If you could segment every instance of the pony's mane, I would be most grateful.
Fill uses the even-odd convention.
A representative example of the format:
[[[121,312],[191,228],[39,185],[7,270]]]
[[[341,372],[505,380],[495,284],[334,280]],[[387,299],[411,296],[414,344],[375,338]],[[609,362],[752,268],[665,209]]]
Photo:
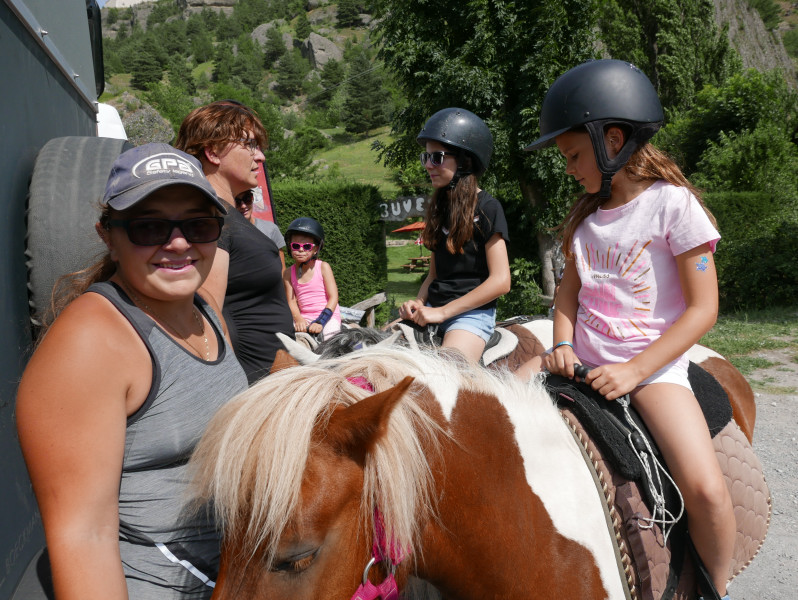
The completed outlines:
[[[425,519],[434,516],[432,478],[423,449],[438,451],[437,437],[445,433],[421,407],[419,401],[426,389],[435,396],[466,389],[495,395],[508,386],[524,386],[511,374],[494,375],[483,369],[470,367],[458,354],[435,354],[393,346],[367,349],[336,358],[277,371],[238,396],[220,410],[209,425],[191,460],[197,503],[211,502],[224,534],[234,536],[243,554],[252,556],[260,548],[269,562],[273,561],[280,536],[298,506],[302,481],[315,428],[325,429],[335,408],[351,405],[372,394],[349,382],[347,378],[364,377],[377,392],[386,391],[408,374],[423,385],[413,385],[391,414],[387,431],[366,460],[361,508],[364,520],[371,525],[375,505],[381,509],[387,536],[402,548],[414,548]]]

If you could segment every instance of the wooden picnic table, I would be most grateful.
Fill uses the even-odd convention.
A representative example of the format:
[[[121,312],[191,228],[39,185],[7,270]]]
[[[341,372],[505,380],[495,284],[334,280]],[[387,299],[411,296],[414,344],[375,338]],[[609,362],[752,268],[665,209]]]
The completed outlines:
[[[429,254],[428,256],[411,257],[408,264],[403,265],[403,268],[408,271],[412,271],[418,268],[425,268],[429,266],[430,258]]]
[[[411,264],[418,266],[426,266],[430,260],[430,255],[415,257],[410,258]]]

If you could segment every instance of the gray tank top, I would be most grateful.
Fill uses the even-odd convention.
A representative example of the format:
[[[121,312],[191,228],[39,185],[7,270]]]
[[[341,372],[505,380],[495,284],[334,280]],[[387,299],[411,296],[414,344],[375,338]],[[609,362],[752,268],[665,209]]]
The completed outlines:
[[[143,406],[127,420],[123,469],[119,491],[120,548],[130,600],[203,599],[210,597],[218,568],[220,539],[211,515],[206,511],[187,511],[187,461],[211,417],[224,404],[247,387],[246,375],[223,336],[218,317],[198,294],[194,304],[208,319],[218,340],[219,356],[215,361],[205,361],[191,354],[168,335],[131,301],[122,289],[109,281],[93,284],[88,290],[106,297],[131,323],[147,347],[153,364],[151,389]]]

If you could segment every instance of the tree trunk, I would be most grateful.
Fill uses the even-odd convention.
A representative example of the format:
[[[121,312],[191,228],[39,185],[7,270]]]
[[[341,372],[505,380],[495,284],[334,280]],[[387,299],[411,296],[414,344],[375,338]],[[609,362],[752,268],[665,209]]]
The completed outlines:
[[[542,288],[545,299],[550,303],[553,299],[556,285],[559,283],[561,267],[559,265],[558,255],[560,255],[558,243],[552,235],[545,231],[539,231],[537,235],[538,251],[541,262],[541,268]]]
[[[542,289],[544,297],[549,301],[553,299],[555,288],[558,283],[562,266],[562,258],[558,243],[553,235],[544,229],[537,231],[536,238],[541,266]],[[523,197],[529,203],[533,213],[539,213],[543,211],[547,202],[540,198],[529,181],[523,180],[519,182]]]

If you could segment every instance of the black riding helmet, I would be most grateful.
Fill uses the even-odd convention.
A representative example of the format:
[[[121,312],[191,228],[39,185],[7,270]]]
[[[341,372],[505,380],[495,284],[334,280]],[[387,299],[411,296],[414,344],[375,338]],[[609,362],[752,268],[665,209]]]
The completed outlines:
[[[307,217],[301,217],[292,221],[285,233],[284,237],[286,244],[290,248],[290,241],[292,233],[297,233],[309,235],[317,240],[317,250],[316,255],[322,249],[324,242],[324,231],[321,225],[315,219]]]
[[[528,151],[544,148],[553,144],[557,135],[584,126],[591,138],[598,167],[603,176],[600,197],[609,198],[612,176],[624,166],[634,151],[648,141],[661,126],[664,119],[662,107],[654,87],[643,72],[628,62],[611,59],[589,61],[575,67],[563,74],[551,85],[544,99],[539,120],[541,136],[524,149]],[[604,141],[604,132],[609,125],[618,125],[626,134],[626,142],[614,159],[608,158]]]
[[[454,184],[461,177],[472,173],[478,177],[484,173],[489,164],[493,148],[493,139],[490,131],[482,119],[470,111],[460,108],[445,108],[432,115],[427,121],[417,137],[418,144],[424,147],[427,141],[436,141],[443,144],[464,151],[472,158],[472,169],[468,171],[459,155],[457,162],[458,167],[453,180]]]

